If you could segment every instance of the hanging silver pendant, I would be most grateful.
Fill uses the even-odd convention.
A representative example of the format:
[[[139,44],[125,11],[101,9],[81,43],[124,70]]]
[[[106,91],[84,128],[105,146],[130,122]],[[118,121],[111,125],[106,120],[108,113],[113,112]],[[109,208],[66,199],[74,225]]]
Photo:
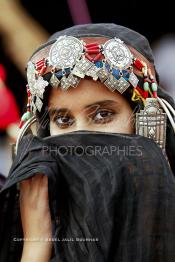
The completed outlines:
[[[111,91],[115,91],[116,90],[122,94],[130,85],[122,76],[119,80],[116,79],[112,76],[110,76],[104,83]]]
[[[84,57],[82,59],[78,61],[72,71],[72,74],[77,76],[81,78],[84,78],[89,69],[93,66],[94,66],[94,64]]]
[[[118,85],[116,89],[122,94],[122,93],[126,91],[126,90],[130,85],[122,76],[118,81]]]
[[[83,42],[78,39],[74,37],[70,36],[62,36],[57,39],[57,40],[52,46],[49,52],[49,58],[48,56],[49,65],[51,65],[58,69],[67,68],[71,68],[75,65],[77,60],[79,60],[83,52]]]
[[[37,95],[36,98],[35,105],[39,112],[41,112],[42,106],[43,106],[43,102],[41,100]]]
[[[33,63],[29,61],[27,69],[27,73],[28,83],[31,95],[31,106],[33,113],[36,113],[36,110],[41,111],[41,109],[43,104],[41,100],[42,98],[43,100],[43,95],[45,91],[45,87],[48,86],[49,83],[48,82],[44,80],[42,76],[37,76],[36,73],[35,67]],[[35,104],[34,102],[35,100]]]
[[[57,76],[53,73],[51,77],[49,82],[50,84],[53,88],[57,88],[59,86],[60,82],[60,80],[56,77]]]
[[[116,90],[118,85],[118,80],[116,79],[111,75],[109,77],[104,83],[109,89],[109,90],[113,91],[112,92]]]
[[[102,83],[108,78],[109,74],[105,69],[106,68],[100,68],[100,69],[97,73],[98,78],[99,78]]]
[[[31,94],[34,95],[38,96],[39,98],[43,99],[43,95],[45,90],[45,87],[48,86],[49,83],[42,78],[44,77],[39,76],[35,83],[35,86],[34,84],[32,91],[31,89]]]
[[[60,82],[60,86],[63,90],[67,90],[68,88],[72,87],[76,88],[78,85],[80,81],[80,78],[77,77],[71,74],[70,73],[68,77],[64,76],[62,78]]]
[[[157,99],[155,98],[147,98],[144,110],[142,110],[138,113],[136,113],[136,134],[153,139],[162,149],[165,149],[166,139],[166,126],[167,118],[166,113],[163,113],[163,111],[160,107]]]
[[[97,74],[100,69],[98,68],[94,65],[91,67],[90,68],[86,73],[86,75],[92,77],[92,78],[95,82],[98,78],[98,75]]]
[[[63,76],[60,82],[60,85],[61,89],[66,90],[70,87],[70,84],[66,76]]]
[[[36,72],[35,65],[30,61],[29,63],[28,61],[27,68],[27,78],[29,89],[31,90],[35,84],[36,80]]]
[[[139,80],[133,72],[131,72],[129,76],[129,81],[134,88],[138,86],[137,85],[139,81]]]
[[[116,38],[109,40],[103,45],[103,51],[105,58],[110,65],[116,68],[120,68],[125,69],[129,67],[132,64],[133,56],[129,49],[120,39]]]
[[[35,113],[36,115],[36,111],[37,109],[33,100],[32,98],[31,103],[31,109],[34,115]]]
[[[80,78],[75,76],[71,74],[70,74],[67,79],[68,83],[69,81],[70,86],[74,87],[75,89],[77,87],[80,81]]]

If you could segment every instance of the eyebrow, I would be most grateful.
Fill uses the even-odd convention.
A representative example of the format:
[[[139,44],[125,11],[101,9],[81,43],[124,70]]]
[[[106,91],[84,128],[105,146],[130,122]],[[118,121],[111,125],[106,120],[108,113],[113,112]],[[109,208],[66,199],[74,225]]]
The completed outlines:
[[[94,103],[86,105],[84,108],[89,108],[97,105],[102,106],[113,106],[118,104],[116,101],[112,100],[100,100],[102,101],[97,101]]]
[[[93,103],[89,104],[84,107],[85,110],[86,108],[86,110],[94,107],[95,106],[101,106],[99,107],[106,106],[114,106],[118,105],[117,101],[111,100],[99,100],[101,101],[97,101]],[[71,113],[71,110],[67,108],[52,108],[54,109],[50,109],[49,112],[49,116],[53,116],[54,114],[65,113],[63,112],[67,113]]]
[[[67,108],[52,108],[54,109],[49,109],[49,115],[50,117],[56,114],[63,113],[67,113],[71,111]]]

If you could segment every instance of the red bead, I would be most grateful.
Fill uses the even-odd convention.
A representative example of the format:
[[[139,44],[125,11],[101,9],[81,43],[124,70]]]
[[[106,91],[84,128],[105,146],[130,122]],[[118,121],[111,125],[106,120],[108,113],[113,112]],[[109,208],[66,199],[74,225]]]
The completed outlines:
[[[155,91],[153,91],[153,97],[156,98],[157,98],[157,92]]]
[[[28,88],[27,93],[28,97],[30,97],[30,90]]]
[[[100,49],[99,51],[99,48],[95,48],[97,49],[88,49],[85,51],[89,54],[92,54],[99,53]]]
[[[85,48],[86,50],[99,49],[100,50],[99,46],[97,44],[96,46],[92,46],[92,47]]]
[[[86,54],[85,55],[85,56],[88,60],[92,62],[93,60],[93,59],[90,55]]]
[[[139,69],[141,70],[144,66],[140,60],[138,59],[136,59],[133,64]]]
[[[47,67],[45,66],[43,66],[40,71],[39,74],[41,75],[45,73]]]
[[[38,66],[45,63],[45,58],[42,59],[37,62],[36,61],[36,66]]]
[[[96,55],[93,59],[93,61],[97,61],[100,60],[101,56],[102,58],[102,54],[100,53]]]
[[[88,43],[90,44],[86,44],[85,47],[88,48],[95,46],[98,46],[98,43]]]
[[[24,124],[24,121],[20,121],[19,128],[21,129]]]
[[[144,91],[144,97],[145,99],[148,98],[148,91]]]
[[[43,59],[39,61],[35,64],[36,70],[40,70],[45,64],[45,58],[43,58]]]

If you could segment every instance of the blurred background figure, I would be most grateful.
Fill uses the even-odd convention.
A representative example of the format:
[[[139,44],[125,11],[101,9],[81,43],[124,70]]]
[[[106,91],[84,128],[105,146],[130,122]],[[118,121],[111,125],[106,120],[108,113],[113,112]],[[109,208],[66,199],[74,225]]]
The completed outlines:
[[[25,67],[30,54],[32,53],[34,49],[48,38],[48,34],[24,9],[19,1],[7,0],[0,0],[0,34],[1,36],[0,41],[2,48],[0,54],[0,63],[2,63],[6,66],[6,71],[4,66],[0,64],[0,174],[7,176],[12,160],[12,155],[11,144],[15,143],[19,130],[20,117],[23,111],[23,104],[25,100],[25,79],[22,77],[25,73]],[[8,83],[9,89],[7,86]]]
[[[175,98],[174,78],[175,62],[175,31],[173,18],[174,16],[174,11],[169,0],[166,1],[166,5],[160,2],[147,0],[144,7],[139,0],[127,0],[123,1],[109,0],[107,2],[90,0],[65,0],[63,1],[53,0],[47,3],[41,0],[0,0],[0,62],[1,66],[0,87],[0,173],[7,175],[11,162],[11,151],[10,143],[14,143],[19,131],[18,125],[20,116],[26,111],[25,107],[27,98],[25,74],[25,66],[30,56],[37,47],[46,41],[49,35],[75,24],[94,23],[103,22],[120,24],[133,29],[146,36],[154,49],[156,65],[160,75],[161,85]],[[168,14],[164,20],[163,18],[165,14]]]
[[[0,132],[1,136],[0,145],[0,173],[7,175],[9,167],[11,163],[11,159],[10,142],[15,142],[18,134],[18,128],[20,117],[19,111],[14,97],[11,91],[10,90],[6,85],[6,73],[5,69],[1,63],[0,66]],[[2,178],[0,183],[0,185],[3,180]],[[8,140],[7,138],[8,135]]]
[[[171,34],[173,35],[166,35],[160,38],[160,40],[155,43],[154,46],[154,51],[155,61],[160,77],[160,81],[162,85],[166,90],[169,93],[174,97],[175,97],[175,80],[174,82],[175,76],[175,35]]]

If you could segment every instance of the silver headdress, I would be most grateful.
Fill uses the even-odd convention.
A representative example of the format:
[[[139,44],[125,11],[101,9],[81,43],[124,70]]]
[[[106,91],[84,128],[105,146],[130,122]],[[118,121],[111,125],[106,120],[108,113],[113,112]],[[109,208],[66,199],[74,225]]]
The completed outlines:
[[[67,91],[71,87],[76,88],[81,79],[87,76],[91,77],[95,81],[99,80],[113,92],[116,90],[122,94],[129,88],[133,90],[132,101],[140,99],[144,102],[145,108],[136,114],[136,133],[140,135],[148,137],[152,139],[163,149],[165,148],[166,134],[166,118],[168,117],[175,132],[175,124],[174,119],[175,113],[170,104],[157,96],[157,84],[150,69],[147,64],[133,55],[128,47],[124,42],[117,38],[109,39],[104,44],[92,43],[87,43],[83,40],[72,36],[60,36],[55,42],[47,46],[34,55],[29,62],[27,66],[27,71],[28,85],[27,89],[28,93],[28,101],[27,112],[22,118],[22,123],[30,118],[30,114],[35,115],[37,110],[40,112],[42,108],[45,89],[50,87],[55,88],[60,88]],[[143,76],[144,82],[143,86],[139,86],[139,80],[137,76],[134,72],[134,66]],[[50,75],[46,82],[45,75]]]

